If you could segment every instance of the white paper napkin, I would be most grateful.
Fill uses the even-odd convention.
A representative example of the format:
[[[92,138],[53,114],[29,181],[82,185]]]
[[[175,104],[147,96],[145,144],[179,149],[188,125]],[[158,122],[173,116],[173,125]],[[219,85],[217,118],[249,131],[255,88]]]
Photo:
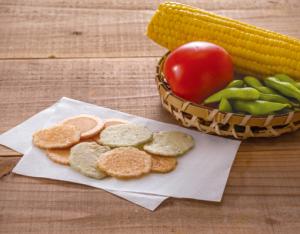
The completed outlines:
[[[51,118],[55,117],[56,109],[57,104],[66,102],[69,99],[63,98],[53,105],[46,109],[38,113],[15,127],[0,135],[0,144],[8,147],[23,154],[30,150],[32,146],[32,135],[35,131],[44,127]],[[142,194],[128,192],[116,191],[108,191],[116,195],[134,203],[150,210],[154,210],[168,197],[162,196]],[[22,175],[22,172],[18,173]],[[37,174],[36,177],[40,177]]]
[[[48,110],[46,113],[47,119],[52,113],[52,116],[46,124],[46,126],[52,125],[68,117],[80,114],[90,114],[97,115],[104,119],[109,118],[118,118],[125,119],[133,123],[141,124],[146,126],[153,131],[168,130],[176,130],[184,132],[193,136],[196,142],[195,147],[185,155],[178,158],[178,165],[175,171],[165,174],[154,174],[147,175],[139,179],[128,180],[124,181],[113,178],[106,178],[102,180],[97,180],[83,176],[68,167],[56,164],[47,158],[42,151],[35,147],[26,152],[12,172],[35,177],[41,177],[67,181],[83,184],[104,189],[117,194],[131,201],[139,204],[147,208],[157,206],[168,196],[183,198],[188,198],[211,201],[220,201],[222,197],[229,173],[232,164],[241,141],[232,140],[220,137],[213,136],[177,126],[135,116],[109,109],[78,101],[67,98],[62,98],[55,106],[55,111]],[[31,133],[27,134],[21,133],[24,129],[17,129],[20,136],[30,139],[29,148],[31,145],[31,137],[33,131],[42,127],[34,120],[32,120]],[[10,131],[0,136],[0,143],[12,148],[11,142],[7,137]],[[156,196],[147,197],[147,194]],[[20,142],[24,145],[29,143]],[[16,138],[18,134],[14,136],[14,141]],[[123,192],[131,192],[127,194]],[[139,199],[141,195],[143,199]]]

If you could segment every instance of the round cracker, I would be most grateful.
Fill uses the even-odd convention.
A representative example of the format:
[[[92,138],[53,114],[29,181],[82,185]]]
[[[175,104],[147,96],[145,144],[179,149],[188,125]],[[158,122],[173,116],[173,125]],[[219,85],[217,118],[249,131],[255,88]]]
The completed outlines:
[[[65,148],[67,149],[47,149],[46,154],[48,157],[50,159],[56,163],[58,163],[64,165],[69,165],[70,148]]]
[[[99,158],[98,163],[98,168],[108,174],[114,177],[126,179],[138,177],[150,172],[151,168],[152,162],[151,156],[145,152],[133,147],[121,147],[112,150],[105,153]]]
[[[127,121],[120,119],[116,119],[113,118],[105,120],[104,124],[104,128],[106,128],[110,126],[122,124],[124,124],[128,123]],[[91,139],[95,140],[97,143],[102,144],[100,141],[100,135],[97,135],[92,138]]]
[[[106,128],[110,126],[122,124],[126,124],[129,122],[121,119],[112,119],[114,118],[105,120],[104,124],[104,128]]]
[[[71,168],[72,168],[82,174],[93,178],[100,179],[106,176],[106,174],[100,171],[97,166],[97,162],[100,156],[104,153],[110,150],[110,148],[106,146],[101,146],[95,142],[82,142],[72,147],[71,150],[69,160]]]
[[[151,171],[155,172],[164,173],[169,172],[175,169],[177,164],[177,159],[174,157],[168,157],[153,155],[151,155],[152,159],[152,162]]]
[[[67,119],[62,122],[63,125],[71,125],[76,127],[80,131],[81,135],[81,139],[85,139],[94,136],[100,132],[104,126],[104,124],[101,120],[101,119],[96,116],[95,116],[83,114],[81,115],[74,116],[72,117]]]
[[[56,126],[44,129],[38,131],[33,134],[33,144],[41,148],[51,149],[52,148],[67,148],[79,142],[80,138],[80,132],[76,127],[68,125],[56,125]]]
[[[100,144],[107,145],[111,147],[116,147],[137,146],[141,145],[152,139],[152,132],[147,128],[143,126],[131,124],[121,124],[119,125],[115,125],[105,128],[100,134]]]
[[[148,152],[152,154],[163,156],[178,156],[183,154],[189,150],[194,146],[194,141],[193,137],[187,134],[181,132],[175,131],[161,131],[163,132],[154,133],[153,136],[153,141],[148,144],[144,145],[143,149]]]

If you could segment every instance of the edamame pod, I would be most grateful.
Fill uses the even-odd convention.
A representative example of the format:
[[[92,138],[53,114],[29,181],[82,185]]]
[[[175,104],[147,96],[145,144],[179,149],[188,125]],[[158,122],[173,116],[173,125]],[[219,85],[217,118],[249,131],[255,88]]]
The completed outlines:
[[[288,104],[290,108],[293,105],[297,105],[291,102],[290,101],[290,100],[280,95],[276,94],[268,94],[260,93],[259,101],[260,100],[269,101],[274,102],[286,104]]]
[[[259,99],[260,95],[260,94],[256,89],[248,87],[244,87],[246,88],[226,88],[214,94],[207,98],[204,102],[206,104],[217,102],[218,102],[223,98],[229,99],[248,100],[255,100]]]
[[[230,103],[229,102],[226,98],[222,98],[219,105],[219,110],[223,112],[232,112],[232,108]]]
[[[257,78],[251,76],[247,76],[245,77],[244,78],[244,82],[249,86],[258,90],[259,92],[267,94],[276,94],[276,92],[268,87],[264,86]]]
[[[247,101],[246,101],[237,100],[233,101],[233,107],[236,111],[245,112],[249,113],[249,114],[258,116],[261,115],[265,115],[272,114],[273,112],[282,110],[285,108],[289,107],[289,105],[280,103],[264,101],[263,100]]]
[[[300,100],[300,90],[295,87],[295,86],[288,82],[281,81],[274,77],[268,77],[264,79],[265,84],[270,87],[274,89],[280,93],[288,97],[291,97],[297,99],[299,102]]]
[[[230,82],[226,87],[227,88],[232,88],[233,87],[240,88],[244,86],[244,81],[242,80],[234,80]]]
[[[276,78],[281,81],[287,82],[293,84],[296,88],[300,89],[300,83],[298,82],[297,82],[291,78],[287,75],[283,74],[278,74],[274,76]]]

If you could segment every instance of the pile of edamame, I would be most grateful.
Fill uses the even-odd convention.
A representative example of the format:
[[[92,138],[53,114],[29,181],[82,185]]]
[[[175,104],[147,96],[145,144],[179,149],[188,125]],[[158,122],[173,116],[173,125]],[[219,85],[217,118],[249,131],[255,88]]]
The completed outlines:
[[[282,114],[291,111],[298,110],[300,103],[300,82],[297,82],[285,74],[277,74],[277,75],[260,80],[251,76],[247,76],[240,80],[234,80],[224,89],[212,95],[205,100],[203,104],[219,103],[219,110],[223,112],[232,112],[236,113],[249,114],[257,116],[275,114]]]

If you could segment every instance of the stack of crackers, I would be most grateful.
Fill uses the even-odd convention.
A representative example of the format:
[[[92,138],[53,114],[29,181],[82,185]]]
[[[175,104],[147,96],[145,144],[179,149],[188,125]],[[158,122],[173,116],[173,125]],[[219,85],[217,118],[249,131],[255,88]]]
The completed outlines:
[[[116,119],[109,119],[103,122],[99,117],[85,114],[69,118],[54,126],[35,132],[33,136],[33,144],[38,147],[45,150],[47,156],[53,161],[60,164],[67,165],[83,175],[97,179],[101,179],[108,176],[124,179],[136,178],[151,172],[166,173],[175,169],[177,164],[176,157],[184,154],[194,146],[194,141],[191,135],[176,131],[164,131],[152,133],[147,127],[130,123],[124,120]]]

